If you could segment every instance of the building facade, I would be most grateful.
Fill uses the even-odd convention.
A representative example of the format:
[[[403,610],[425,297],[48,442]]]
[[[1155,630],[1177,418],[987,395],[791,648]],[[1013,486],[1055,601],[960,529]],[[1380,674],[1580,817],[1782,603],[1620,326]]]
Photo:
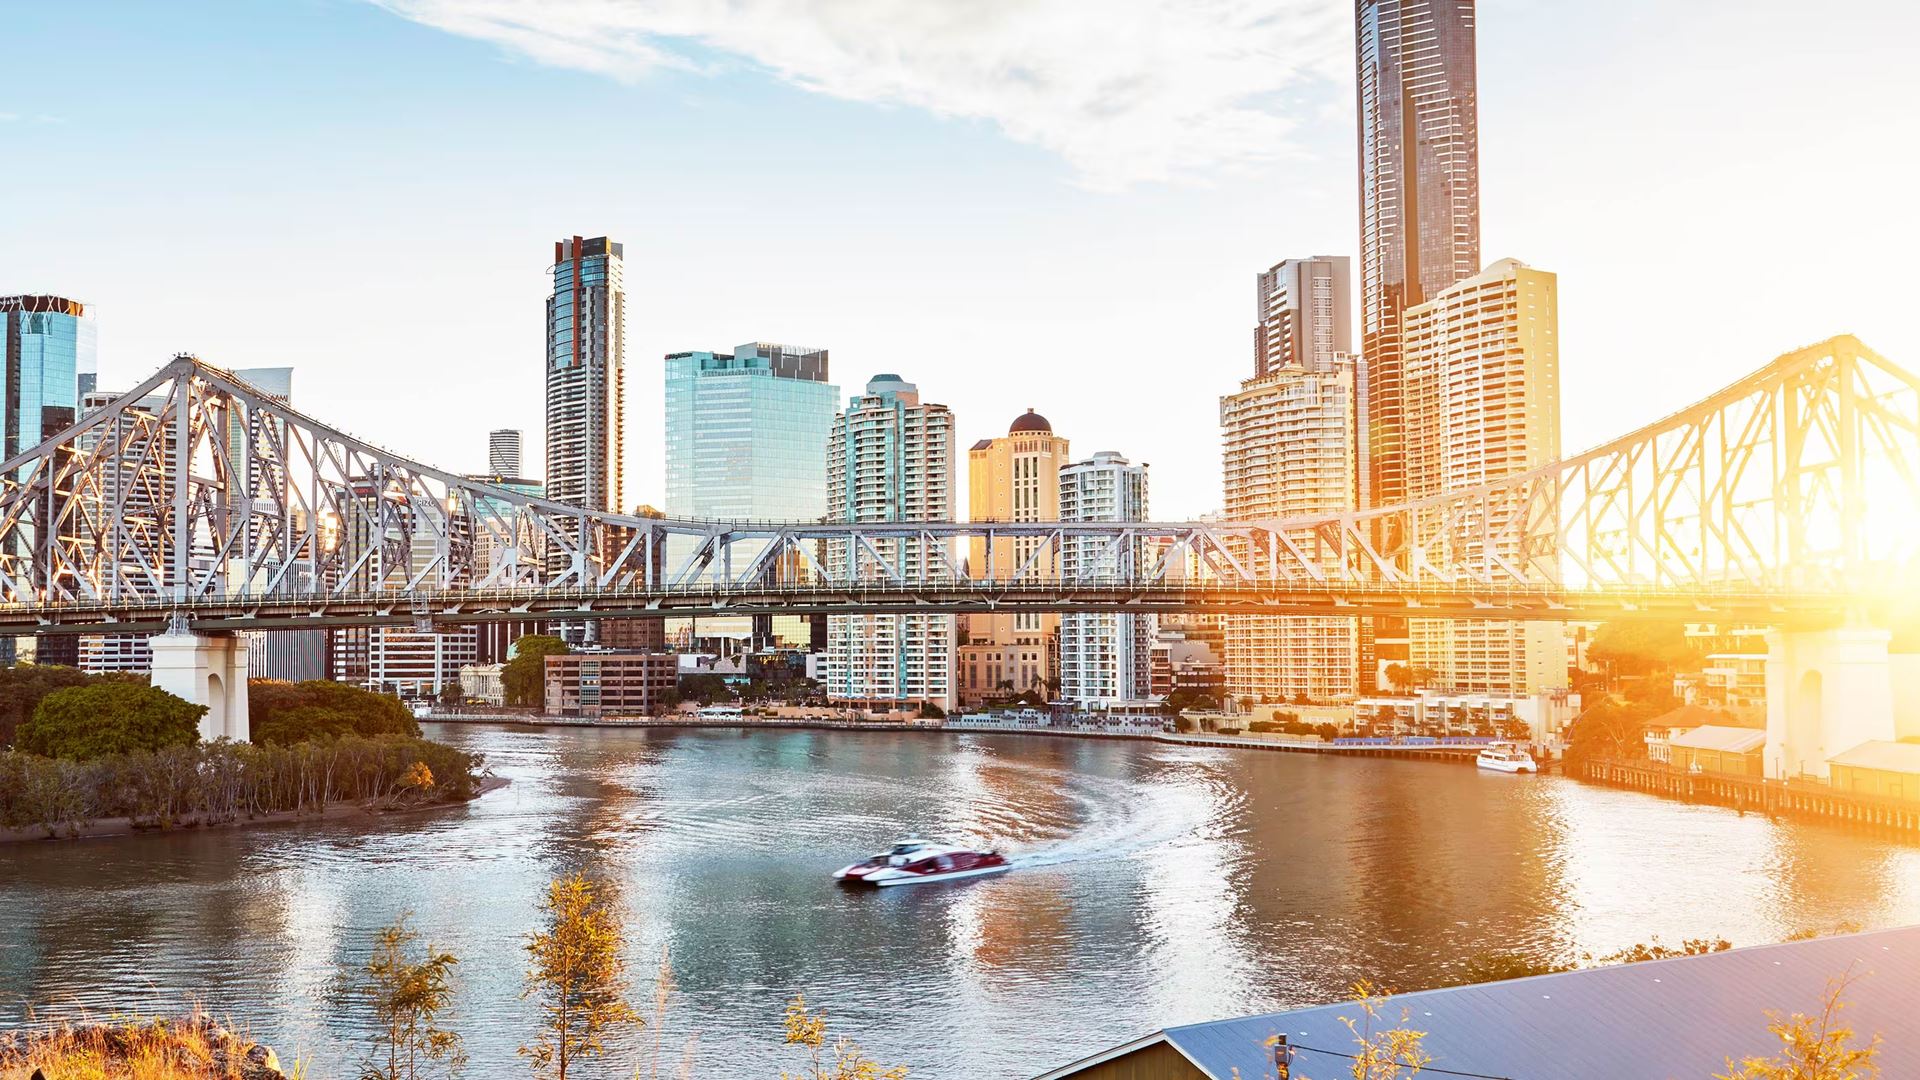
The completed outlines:
[[[828,520],[839,522],[948,521],[954,516],[954,418],[947,406],[924,402],[916,386],[887,373],[874,377],[835,419],[827,445]],[[952,687],[955,629],[952,615],[846,615],[827,619],[826,691],[831,698],[882,710],[929,704],[948,711],[955,705]],[[907,576],[943,574],[955,563],[952,552],[940,552],[916,539],[880,541],[880,554]],[[827,546],[827,558],[854,578],[887,579],[885,572],[857,545],[837,541]]]
[[[1010,424],[1005,437],[979,440],[970,448],[968,463],[969,521],[1014,522],[1059,520],[1060,469],[1070,461],[1068,440],[1053,433],[1048,419],[1029,409]],[[1032,690],[1047,696],[1056,687],[1059,616],[1049,612],[1000,615],[969,615],[965,620],[956,666],[956,695],[964,707]],[[975,578],[1008,577],[1037,556],[1037,572],[1049,576],[1057,570],[1058,552],[1049,544],[1043,550],[1039,538],[1006,538],[995,541],[991,552],[985,539],[971,540],[967,558],[968,573]]]
[[[1560,459],[1556,276],[1506,258],[1404,312],[1404,334],[1408,444],[1407,497],[1421,499],[1493,482]],[[1530,695],[1567,686],[1565,628],[1559,623],[1467,620],[1410,620],[1410,665],[1435,671],[1434,685],[1459,693]],[[1458,547],[1475,557],[1482,542],[1477,521],[1455,521]],[[1520,565],[1519,551],[1494,552]]]
[[[1145,701],[1152,696],[1151,665],[1155,629],[1152,615],[1112,612],[1070,612],[1060,616],[1060,699],[1080,708],[1107,708]],[[1134,464],[1114,451],[1102,451],[1083,461],[1067,465],[1059,471],[1059,520],[1069,522],[1123,522],[1147,520],[1148,492],[1147,464]],[[1138,577],[1144,552],[1137,546],[1115,548],[1103,538],[1068,536],[1062,540],[1060,573],[1064,579],[1106,578],[1129,581]]]
[[[685,519],[814,522],[828,513],[826,446],[838,406],[838,389],[829,380],[829,350],[755,341],[728,351],[672,353],[665,357],[664,426],[667,516]],[[764,616],[699,619],[698,636],[744,640],[756,647],[807,645],[811,638],[809,616]],[[735,557],[752,557],[753,552],[742,550]]]
[[[1290,365],[1243,382],[1239,391],[1220,399],[1225,517],[1239,521],[1323,515],[1351,510],[1355,506],[1357,362],[1349,355],[1335,355],[1321,372]],[[1224,619],[1223,648],[1227,693],[1235,699],[1259,702],[1324,701],[1349,698],[1356,692],[1357,624],[1352,618],[1231,616]],[[1314,536],[1294,538],[1303,552],[1317,550]],[[1328,569],[1338,560],[1329,552]]]
[[[603,237],[587,239],[577,236],[556,242],[550,294],[546,304],[546,497],[565,504],[594,510],[618,512],[623,508],[622,471],[623,452],[625,307],[621,245]]]
[[[489,433],[488,469],[491,475],[505,477],[524,477],[524,471],[522,431],[516,429],[497,429]]]
[[[662,708],[662,696],[677,687],[679,655],[665,652],[587,651],[545,657],[545,714],[552,716],[653,716]]]
[[[1344,256],[1320,256],[1285,260],[1256,276],[1255,376],[1290,366],[1313,371],[1328,370],[1336,355],[1352,353],[1351,261]]]

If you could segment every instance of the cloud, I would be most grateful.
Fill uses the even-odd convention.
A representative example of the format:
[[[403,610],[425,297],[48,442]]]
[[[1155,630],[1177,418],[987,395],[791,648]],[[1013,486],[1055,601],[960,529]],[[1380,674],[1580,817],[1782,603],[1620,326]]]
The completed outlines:
[[[714,56],[750,63],[806,90],[848,100],[915,107],[941,116],[989,121],[1013,139],[1057,153],[1089,187],[1113,189],[1144,182],[1202,182],[1220,170],[1239,171],[1296,151],[1289,138],[1298,120],[1314,118],[1318,102],[1307,91],[1316,80],[1342,78],[1349,63],[1348,6],[1335,0],[422,0],[371,0],[410,20],[501,46],[538,62],[627,80],[664,67],[715,74]]]

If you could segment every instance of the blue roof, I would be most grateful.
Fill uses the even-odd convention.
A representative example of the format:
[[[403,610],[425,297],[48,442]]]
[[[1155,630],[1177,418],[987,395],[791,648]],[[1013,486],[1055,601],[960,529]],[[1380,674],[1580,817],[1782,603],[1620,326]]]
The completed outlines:
[[[1423,1047],[1434,1057],[1428,1068],[1524,1080],[1665,1080],[1677,1077],[1706,1077],[1724,1069],[1725,1058],[1778,1053],[1780,1042],[1766,1031],[1767,1011],[1818,1013],[1828,980],[1853,972],[1840,1022],[1854,1029],[1858,1046],[1877,1034],[1884,1038],[1877,1061],[1886,1077],[1920,1077],[1920,927],[1910,927],[1398,995],[1389,1000],[1375,1031],[1397,1026],[1405,1009],[1408,1026],[1427,1032]],[[1213,1080],[1265,1077],[1274,1071],[1266,1039],[1284,1031],[1291,1045],[1351,1054],[1355,1041],[1340,1017],[1362,1018],[1358,1005],[1345,1003],[1172,1028],[1128,1046],[1132,1048],[1166,1040]],[[1296,1048],[1294,1075],[1345,1076],[1348,1059]],[[1112,1051],[1045,1075],[1069,1077],[1080,1067],[1117,1056]]]

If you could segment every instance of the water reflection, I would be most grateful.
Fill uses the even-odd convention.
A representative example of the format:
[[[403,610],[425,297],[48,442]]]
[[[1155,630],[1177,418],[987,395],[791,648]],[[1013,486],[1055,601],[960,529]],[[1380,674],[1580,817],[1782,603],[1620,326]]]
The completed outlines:
[[[1920,850],[1856,833],[1684,805],[1547,778],[1494,776],[1456,767],[1020,736],[452,730],[441,736],[481,749],[511,785],[467,807],[415,817],[0,848],[0,1018],[17,1021],[28,1008],[172,1009],[190,992],[314,1064],[313,1080],[353,1076],[368,1019],[339,973],[364,962],[373,930],[409,909],[424,937],[461,955],[459,1017],[478,1076],[520,1069],[513,1055],[533,1020],[522,991],[523,943],[548,879],[581,868],[613,881],[631,912],[631,963],[644,990],[661,950],[670,948],[683,992],[661,1038],[670,1055],[694,1032],[703,1076],[777,1075],[780,1007],[801,988],[883,1059],[911,1064],[919,1077],[1018,1077],[1163,1025],[1328,999],[1356,977],[1425,986],[1488,949],[1564,959],[1648,939],[1723,935],[1743,944],[1848,921],[1869,927],[1920,921]],[[852,893],[827,882],[830,870],[914,830],[1001,846],[1019,865],[1013,874],[953,885]],[[628,1076],[617,1063],[589,1075]]]

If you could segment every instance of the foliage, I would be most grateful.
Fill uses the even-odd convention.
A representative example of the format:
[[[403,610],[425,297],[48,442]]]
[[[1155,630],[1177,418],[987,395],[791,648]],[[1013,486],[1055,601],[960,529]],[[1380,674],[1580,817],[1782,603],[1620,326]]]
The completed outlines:
[[[156,750],[169,746],[190,745],[199,741],[199,721],[208,708],[190,703],[166,691],[130,682],[114,681],[54,690],[43,698],[29,721],[19,729],[19,745],[25,753],[87,761],[111,755]]]
[[[683,700],[689,700],[704,704],[710,704],[720,701],[733,701],[736,695],[723,676],[710,673],[697,673],[679,676],[678,691]]]
[[[946,711],[936,703],[931,701],[922,701],[919,707],[918,714],[921,719],[945,719],[947,715]]]
[[[1390,663],[1385,667],[1384,674],[1390,684],[1404,692],[1416,687],[1430,685],[1438,676],[1438,672],[1429,667]]]
[[[175,1019],[118,1019],[105,1023],[70,1023],[0,1032],[0,1076],[10,1080],[42,1076],[60,1080],[261,1080],[283,1077],[280,1063],[271,1050],[219,1024],[200,1011]],[[296,1064],[291,1077],[300,1080],[303,1071]]]
[[[364,988],[381,1028],[361,1080],[417,1080],[422,1061],[442,1063],[450,1075],[464,1062],[457,1033],[437,1027],[439,1016],[450,1008],[453,998],[451,970],[458,961],[451,953],[436,952],[430,945],[417,961],[408,954],[419,935],[407,926],[409,914],[403,913],[395,923],[376,932],[376,947],[365,968],[367,982]]]
[[[804,1048],[808,1055],[808,1062],[801,1073],[781,1072],[782,1080],[903,1080],[908,1075],[905,1066],[883,1067],[866,1056],[859,1044],[844,1036],[833,1040],[831,1061],[826,1058],[827,1038],[827,1017],[825,1011],[809,1012],[803,994],[796,994],[786,1008],[784,1043]]]
[[[1330,740],[1338,736],[1338,726],[1330,723],[1309,724],[1301,721],[1293,714],[1277,714],[1284,718],[1271,721],[1255,721],[1247,724],[1247,731],[1255,733],[1278,733],[1296,736],[1318,736],[1325,740]]]
[[[543,706],[545,699],[545,658],[549,655],[564,655],[572,651],[562,638],[552,635],[527,634],[520,637],[514,644],[514,657],[502,667],[501,677],[504,700],[510,706]]]
[[[249,717],[252,740],[257,743],[296,743],[353,733],[363,736],[394,734],[419,737],[421,728],[400,699],[341,682],[313,680],[296,683],[279,680],[249,680]]]
[[[1691,670],[1697,666],[1698,656],[1686,639],[1684,623],[1661,620],[1626,620],[1601,623],[1586,651],[1589,662],[1607,664],[1617,676],[1646,676],[1659,671]]]
[[[1629,947],[1596,958],[1589,954],[1584,957],[1590,964],[1605,965],[1639,962],[1701,955],[1728,950],[1732,947],[1731,942],[1723,938],[1705,939],[1684,939],[1678,948],[1664,946],[1656,936],[1648,943],[1637,943]]]
[[[520,1053],[532,1060],[535,1075],[565,1080],[569,1068],[578,1058],[603,1053],[605,1033],[616,1026],[644,1022],[626,999],[627,979],[623,958],[624,932],[618,913],[584,875],[575,874],[552,882],[543,908],[548,918],[548,929],[530,936],[526,946],[531,962],[526,995],[537,999],[543,1020],[541,1032],[532,1046],[521,1046]]]
[[[59,665],[20,664],[0,669],[0,750],[14,744],[18,728],[32,716],[43,698],[55,690],[86,685],[98,680],[75,668]]]
[[[1842,996],[1855,977],[1849,972],[1838,979],[1829,981],[1818,1016],[1795,1013],[1785,1018],[1777,1011],[1768,1011],[1769,1031],[1783,1046],[1777,1057],[1745,1057],[1738,1062],[1726,1059],[1727,1072],[1716,1075],[1716,1080],[1872,1080],[1881,1074],[1876,1060],[1882,1040],[1876,1033],[1864,1046],[1853,1046],[1855,1031],[1840,1023],[1838,1013],[1847,1006]]]
[[[1344,1015],[1340,1018],[1353,1035],[1357,1049],[1351,1060],[1351,1077],[1355,1080],[1397,1080],[1402,1077],[1415,1077],[1433,1059],[1422,1046],[1426,1033],[1406,1026],[1411,1014],[1402,1009],[1398,1025],[1376,1032],[1391,992],[1378,989],[1363,979],[1352,986],[1352,997],[1363,1013],[1359,1020]]]
[[[1188,686],[1173,690],[1161,705],[1164,711],[1175,714],[1188,710],[1201,711],[1214,711],[1220,707],[1219,699],[1203,691]]]
[[[1648,723],[1669,710],[1664,702],[1626,700],[1610,698],[1588,708],[1576,717],[1569,729],[1568,759],[1577,763],[1593,757],[1632,759],[1645,756],[1646,748],[1644,738]]]
[[[1574,970],[1577,965],[1550,961],[1535,960],[1522,954],[1498,952],[1479,952],[1468,958],[1458,979],[1450,981],[1447,985],[1469,985],[1564,972]]]
[[[1177,716],[1174,722],[1176,732],[1183,733],[1192,733],[1195,729],[1196,725],[1194,720],[1185,716]]]
[[[438,743],[399,735],[345,736],[323,743],[255,745],[224,740],[75,762],[15,752],[0,753],[0,828],[41,827],[54,836],[60,827],[102,818],[128,818],[141,825],[168,826],[186,821],[210,824],[274,813],[319,811],[328,803],[351,800],[400,805],[463,800],[472,796],[480,757]],[[433,779],[431,786],[418,783],[423,774]]]

